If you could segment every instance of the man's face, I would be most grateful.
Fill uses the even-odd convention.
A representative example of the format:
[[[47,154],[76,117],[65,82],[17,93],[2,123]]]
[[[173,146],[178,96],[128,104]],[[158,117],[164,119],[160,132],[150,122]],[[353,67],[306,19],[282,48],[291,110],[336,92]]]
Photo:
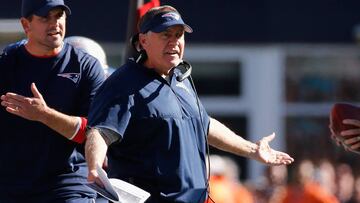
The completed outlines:
[[[66,15],[64,11],[60,8],[55,8],[49,12],[47,16],[44,17],[33,15],[31,19],[22,18],[21,21],[28,38],[28,43],[36,46],[41,49],[48,50],[52,50],[61,47],[65,35],[66,27],[65,29],[66,23]]]
[[[140,42],[142,46],[145,50],[148,56],[148,60],[145,63],[146,67],[155,68],[158,73],[167,75],[171,69],[179,64],[182,60],[184,52],[185,41],[184,40],[184,27],[180,25],[170,27],[166,30],[160,33],[156,33],[149,31],[148,33],[144,34],[140,38]]]

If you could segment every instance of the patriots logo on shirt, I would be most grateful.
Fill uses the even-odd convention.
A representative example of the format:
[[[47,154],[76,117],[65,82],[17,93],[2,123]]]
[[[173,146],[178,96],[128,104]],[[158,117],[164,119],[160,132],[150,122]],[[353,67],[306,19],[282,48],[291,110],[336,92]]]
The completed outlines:
[[[75,83],[77,83],[79,81],[80,77],[80,73],[60,73],[62,74],[57,74],[57,76],[63,77],[69,79]]]

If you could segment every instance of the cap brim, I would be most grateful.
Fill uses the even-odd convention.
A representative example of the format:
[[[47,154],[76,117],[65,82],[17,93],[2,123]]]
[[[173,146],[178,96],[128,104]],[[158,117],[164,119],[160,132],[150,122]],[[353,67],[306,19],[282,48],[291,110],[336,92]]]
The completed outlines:
[[[189,25],[180,23],[168,22],[169,23],[164,23],[158,26],[151,29],[152,32],[159,33],[164,31],[170,27],[172,26],[181,25],[184,27],[185,32],[190,33],[194,32],[193,31],[193,30]]]
[[[50,11],[51,10],[58,7],[63,9],[67,15],[71,15],[71,11],[69,7],[65,5],[61,4],[54,4],[50,5],[47,5],[41,8],[35,12],[34,13],[35,15],[44,17],[47,16]]]

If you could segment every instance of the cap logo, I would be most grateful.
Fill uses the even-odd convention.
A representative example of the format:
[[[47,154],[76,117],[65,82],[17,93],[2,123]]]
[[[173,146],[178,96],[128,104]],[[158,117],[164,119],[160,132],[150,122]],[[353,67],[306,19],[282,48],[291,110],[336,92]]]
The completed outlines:
[[[161,17],[166,18],[164,17],[169,17],[175,19],[175,20],[179,20],[180,18],[179,14],[172,12],[168,13],[166,13],[161,16]]]

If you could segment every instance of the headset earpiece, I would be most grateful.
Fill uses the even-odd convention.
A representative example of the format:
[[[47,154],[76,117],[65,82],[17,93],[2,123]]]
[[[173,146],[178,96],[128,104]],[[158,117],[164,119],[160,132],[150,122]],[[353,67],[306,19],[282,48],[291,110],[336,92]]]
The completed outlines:
[[[140,48],[139,47],[139,33],[138,33],[134,35],[130,38],[130,42],[132,46],[136,52],[139,52]]]
[[[188,62],[184,61],[183,61],[175,68],[178,68],[181,72],[181,74],[176,77],[176,79],[178,82],[182,82],[183,81],[190,76],[192,71],[192,67]]]
[[[145,50],[142,50],[138,51],[138,56],[136,58],[135,62],[141,64],[146,60],[147,56],[146,52]]]
[[[142,49],[139,42],[139,33],[137,33],[130,38],[130,42],[132,46],[136,53],[135,54],[134,58],[136,63],[142,64],[146,59],[147,58],[147,54],[146,54],[145,50]]]

